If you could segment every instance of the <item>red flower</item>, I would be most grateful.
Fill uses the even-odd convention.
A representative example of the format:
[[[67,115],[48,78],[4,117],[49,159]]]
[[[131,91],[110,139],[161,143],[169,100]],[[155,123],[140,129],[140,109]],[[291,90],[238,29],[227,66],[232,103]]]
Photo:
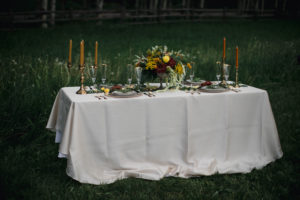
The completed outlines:
[[[164,63],[160,63],[159,65],[158,63],[158,66],[156,70],[157,73],[165,73],[167,68],[168,64]]]
[[[113,85],[115,86],[111,87],[111,91],[120,90],[122,89],[122,86],[118,85]]]
[[[209,81],[205,81],[204,83],[201,83],[201,87],[207,86],[213,84]]]
[[[173,68],[174,69],[176,65],[176,61],[171,57],[170,56],[170,61],[166,64],[169,66]]]

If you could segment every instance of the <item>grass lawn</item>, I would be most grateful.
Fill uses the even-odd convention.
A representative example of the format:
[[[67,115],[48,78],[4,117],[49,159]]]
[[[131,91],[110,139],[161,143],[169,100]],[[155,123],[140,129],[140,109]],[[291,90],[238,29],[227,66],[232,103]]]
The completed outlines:
[[[36,28],[0,32],[1,43],[0,50],[0,97],[1,101],[0,114],[0,198],[15,199],[273,199],[300,199],[299,186],[300,182],[299,170],[300,156],[300,64],[296,57],[300,55],[300,21],[267,20],[261,21],[234,20],[230,21],[215,21],[145,25],[105,24],[97,27],[92,23],[82,23],[56,26],[47,30]],[[104,60],[109,63],[109,82],[126,82],[126,64],[131,62],[136,54],[141,54],[153,45],[166,45],[175,50],[181,49],[196,58],[196,77],[208,80],[215,80],[215,62],[222,57],[222,40],[225,35],[227,39],[227,62],[234,65],[234,49],[237,44],[240,50],[240,81],[268,91],[282,146],[284,157],[259,170],[255,170],[247,174],[236,174],[205,176],[187,179],[175,178],[165,178],[159,181],[153,181],[131,178],[119,181],[112,184],[98,186],[78,183],[65,174],[66,160],[57,158],[58,145],[54,143],[55,134],[45,129],[46,124],[57,92],[61,87],[79,85],[79,75],[77,66],[79,58],[79,43],[82,38],[86,41],[87,64],[92,63],[94,41],[99,41],[100,63]],[[73,59],[74,65],[69,76],[66,66],[68,50],[68,40],[73,38]]]

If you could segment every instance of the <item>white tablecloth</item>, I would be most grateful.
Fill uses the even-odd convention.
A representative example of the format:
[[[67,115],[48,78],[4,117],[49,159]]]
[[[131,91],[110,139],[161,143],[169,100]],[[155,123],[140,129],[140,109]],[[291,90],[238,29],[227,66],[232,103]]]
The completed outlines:
[[[130,177],[158,180],[166,176],[188,177],[202,175],[209,175],[217,173],[246,173],[255,168],[259,169],[283,155],[281,148],[276,126],[269,101],[267,91],[251,87],[242,88],[240,93],[231,92],[219,93],[204,93],[191,95],[182,91],[159,93],[154,97],[142,96],[135,98],[125,99],[109,98],[105,100],[99,100],[95,98],[96,94],[80,95],[75,94],[79,87],[68,87],[60,90],[56,98],[48,123],[47,128],[57,132],[57,142],[60,142],[59,149],[60,156],[66,156],[68,160],[66,173],[71,177],[83,183],[100,184],[111,183],[119,179]]]

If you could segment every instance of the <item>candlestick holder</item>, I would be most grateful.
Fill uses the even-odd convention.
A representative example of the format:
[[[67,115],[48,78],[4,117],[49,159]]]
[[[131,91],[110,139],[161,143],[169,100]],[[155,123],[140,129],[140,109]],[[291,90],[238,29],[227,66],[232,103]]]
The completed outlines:
[[[79,67],[81,75],[80,80],[81,84],[80,89],[75,93],[78,94],[82,94],[80,95],[85,94],[87,94],[86,90],[84,88],[84,73],[85,65],[83,64],[81,65],[79,65]]]
[[[235,88],[239,88],[238,79],[238,68],[236,68],[236,75]]]
[[[70,62],[67,63],[68,71],[69,73],[72,66],[72,63]]]

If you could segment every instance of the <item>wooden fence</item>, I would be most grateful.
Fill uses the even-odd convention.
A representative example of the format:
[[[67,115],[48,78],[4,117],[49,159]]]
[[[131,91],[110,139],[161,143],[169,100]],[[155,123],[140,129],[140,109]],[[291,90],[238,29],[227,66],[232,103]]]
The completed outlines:
[[[129,23],[146,23],[167,22],[176,20],[198,20],[216,18],[216,19],[233,18],[268,18],[276,16],[276,10],[265,10],[262,12],[255,10],[246,10],[242,12],[237,9],[171,9],[149,10],[140,9],[138,10],[101,10],[103,11],[95,10],[62,10],[53,12],[49,11],[14,12],[0,13],[0,22],[2,26],[9,25],[11,26],[25,24],[38,24],[47,23],[55,24],[55,22],[82,21],[101,21],[114,19]]]

